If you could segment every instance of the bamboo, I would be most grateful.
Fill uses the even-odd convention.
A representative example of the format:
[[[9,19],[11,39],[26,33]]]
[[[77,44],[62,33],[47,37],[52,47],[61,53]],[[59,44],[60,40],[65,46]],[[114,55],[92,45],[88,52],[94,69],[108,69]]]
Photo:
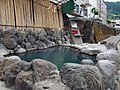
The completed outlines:
[[[54,3],[52,3],[48,0],[41,0],[43,1],[39,0],[0,0],[0,24],[5,25],[23,26],[26,26],[27,29],[28,26],[35,27],[42,27],[57,28],[61,28],[63,27],[62,23],[63,19],[62,21],[62,15],[61,11],[55,11],[56,8],[57,10],[57,5],[54,5]]]

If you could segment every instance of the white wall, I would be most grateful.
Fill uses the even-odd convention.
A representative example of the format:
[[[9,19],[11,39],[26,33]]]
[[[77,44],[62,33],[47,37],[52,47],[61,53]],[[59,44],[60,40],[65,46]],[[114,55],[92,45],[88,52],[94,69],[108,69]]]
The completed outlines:
[[[75,3],[79,5],[89,3],[89,0],[76,0]]]

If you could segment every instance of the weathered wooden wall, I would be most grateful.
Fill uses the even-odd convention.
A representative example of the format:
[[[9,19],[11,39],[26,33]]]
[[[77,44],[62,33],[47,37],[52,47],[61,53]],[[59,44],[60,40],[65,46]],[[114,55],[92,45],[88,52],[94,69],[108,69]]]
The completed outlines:
[[[63,22],[62,13],[60,9],[58,9],[58,6],[48,0],[0,0],[0,25],[1,29],[4,25],[4,27],[8,27],[9,24],[9,27],[13,27],[13,26],[18,28],[19,27],[30,28],[34,27],[38,28],[42,27],[55,28],[63,28]]]

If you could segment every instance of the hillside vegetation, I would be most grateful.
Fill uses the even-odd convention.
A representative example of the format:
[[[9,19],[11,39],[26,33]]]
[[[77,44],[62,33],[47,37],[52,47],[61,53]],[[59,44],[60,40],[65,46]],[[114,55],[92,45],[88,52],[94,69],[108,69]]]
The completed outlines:
[[[108,8],[108,19],[112,19],[117,20],[115,19],[120,19],[120,2],[106,2],[106,4]]]

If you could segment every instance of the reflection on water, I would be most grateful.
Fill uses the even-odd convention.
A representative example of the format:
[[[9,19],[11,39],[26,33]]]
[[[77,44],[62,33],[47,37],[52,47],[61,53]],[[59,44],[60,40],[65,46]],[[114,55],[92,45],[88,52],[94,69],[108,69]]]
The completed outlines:
[[[34,59],[38,59],[38,58],[47,60],[57,65],[59,69],[60,68],[62,67],[64,63],[81,63],[79,62],[83,59],[90,59],[95,60],[95,56],[91,56],[84,54],[79,53],[77,49],[69,48],[70,47],[65,47],[59,46],[61,47],[57,47],[49,48],[44,50],[40,50],[28,52],[27,53],[17,54],[17,55],[21,57],[21,59],[26,61],[30,61]]]

